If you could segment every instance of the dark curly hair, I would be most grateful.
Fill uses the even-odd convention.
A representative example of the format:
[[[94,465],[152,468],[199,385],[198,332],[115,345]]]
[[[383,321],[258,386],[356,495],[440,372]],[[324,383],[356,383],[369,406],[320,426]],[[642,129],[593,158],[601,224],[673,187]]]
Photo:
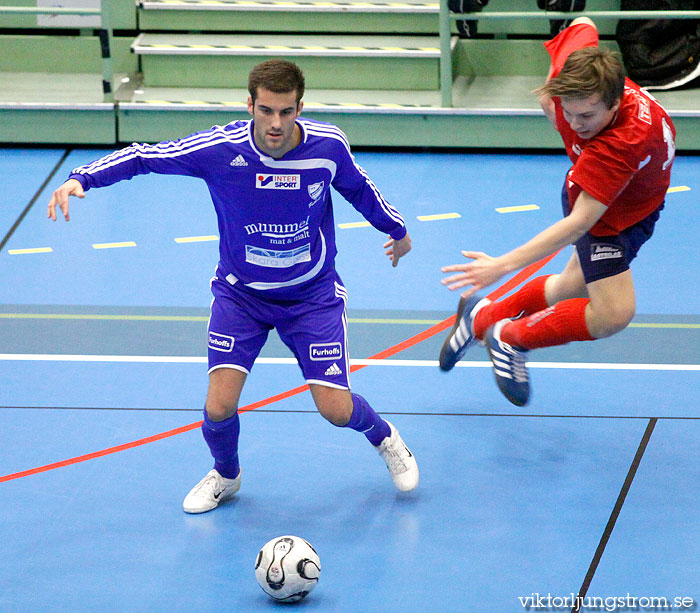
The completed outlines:
[[[248,90],[254,104],[260,87],[275,93],[284,93],[295,91],[297,106],[303,96],[305,87],[305,80],[301,70],[295,63],[280,59],[273,59],[262,62],[253,68],[249,75],[248,82]]]

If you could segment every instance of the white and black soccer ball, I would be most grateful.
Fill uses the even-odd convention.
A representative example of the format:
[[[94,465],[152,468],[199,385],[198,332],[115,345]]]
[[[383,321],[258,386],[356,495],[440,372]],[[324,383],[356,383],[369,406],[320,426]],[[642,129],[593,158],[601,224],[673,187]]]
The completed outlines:
[[[272,539],[264,545],[258,554],[255,565],[255,572],[256,578],[262,589],[275,600],[282,602],[296,602],[307,596],[315,587],[318,582],[321,570],[320,559],[313,547],[305,540],[296,536],[286,535]]]

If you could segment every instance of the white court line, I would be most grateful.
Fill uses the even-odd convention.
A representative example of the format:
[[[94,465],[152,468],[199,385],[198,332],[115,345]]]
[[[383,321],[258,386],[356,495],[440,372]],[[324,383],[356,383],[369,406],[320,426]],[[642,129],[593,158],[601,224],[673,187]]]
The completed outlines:
[[[198,356],[146,356],[124,355],[81,355],[59,354],[0,354],[0,361],[43,361],[66,362],[103,362],[126,363],[186,363],[207,364],[207,358]],[[664,364],[565,362],[527,362],[528,367],[536,369],[577,369],[592,370],[685,371],[700,371],[700,364]],[[435,368],[439,365],[437,360],[364,359],[351,359],[351,365],[372,366],[426,367]],[[258,364],[297,365],[296,359],[291,357],[259,358],[254,362]],[[461,361],[455,366],[465,368],[491,368],[491,361]]]

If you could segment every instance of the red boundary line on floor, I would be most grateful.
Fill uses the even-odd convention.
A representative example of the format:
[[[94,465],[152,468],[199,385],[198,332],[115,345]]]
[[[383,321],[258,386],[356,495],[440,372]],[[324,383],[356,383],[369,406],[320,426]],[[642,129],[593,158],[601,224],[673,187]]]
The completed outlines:
[[[0,477],[0,483],[17,479],[87,461],[140,446],[200,428],[202,420],[194,423],[134,441],[50,464],[10,474]],[[450,327],[454,324],[457,315],[453,315],[445,320],[405,340],[370,357],[377,360],[384,359],[421,342]],[[490,300],[496,300],[516,287],[542,268],[557,255],[557,252],[545,258],[526,267],[505,283],[487,296]],[[239,408],[239,413],[247,412],[288,398],[308,390],[309,385],[305,384]],[[350,368],[352,373],[367,366],[365,365],[355,365]]]

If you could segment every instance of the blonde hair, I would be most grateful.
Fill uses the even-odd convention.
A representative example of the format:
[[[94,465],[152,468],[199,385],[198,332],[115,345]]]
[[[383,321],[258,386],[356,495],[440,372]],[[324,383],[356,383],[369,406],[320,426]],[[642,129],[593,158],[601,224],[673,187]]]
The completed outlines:
[[[587,47],[575,51],[569,56],[559,74],[551,79],[543,86],[533,91],[540,97],[544,96],[566,98],[585,98],[595,94],[599,94],[609,110],[622,97],[624,90],[625,77],[623,65],[617,54],[607,48],[593,47]]]

